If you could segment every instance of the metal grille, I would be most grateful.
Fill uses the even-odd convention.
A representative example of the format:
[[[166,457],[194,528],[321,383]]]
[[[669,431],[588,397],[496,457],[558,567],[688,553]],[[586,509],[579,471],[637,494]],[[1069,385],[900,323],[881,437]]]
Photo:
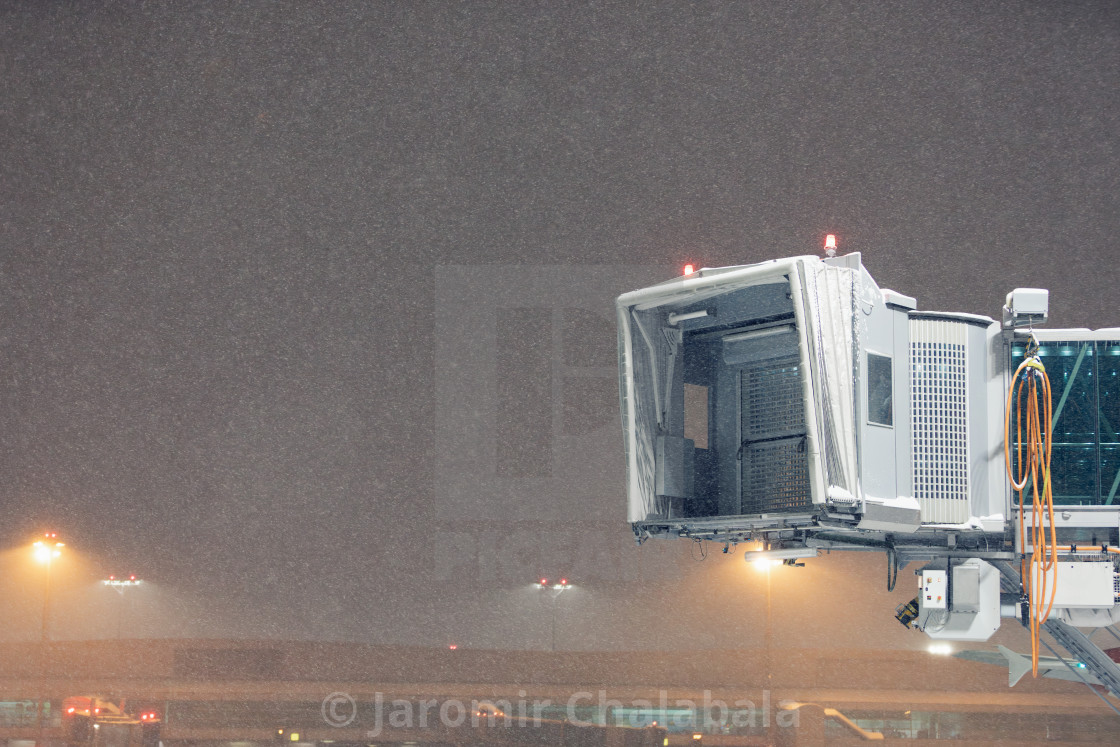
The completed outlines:
[[[740,374],[742,450],[741,455],[742,514],[793,512],[811,507],[805,440],[804,409],[800,368],[796,356],[763,361],[743,369]]]
[[[741,390],[744,439],[764,438],[789,432],[804,432],[803,393],[799,364],[796,358],[785,358],[756,365],[741,371]]]
[[[968,421],[966,374],[966,332],[962,324],[935,320],[911,320],[911,342],[910,349],[913,477],[914,497],[920,502],[922,522],[961,523],[969,519],[969,483],[967,447]]]

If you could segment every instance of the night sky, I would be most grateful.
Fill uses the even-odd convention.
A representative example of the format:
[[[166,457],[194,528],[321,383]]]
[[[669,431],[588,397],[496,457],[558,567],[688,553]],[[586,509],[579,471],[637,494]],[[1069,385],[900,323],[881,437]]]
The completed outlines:
[[[37,636],[43,581],[24,549],[39,530],[57,528],[71,550],[53,573],[56,637],[225,635],[522,648],[549,646],[551,603],[527,585],[536,575],[570,574],[578,587],[557,602],[561,648],[759,646],[767,586],[739,557],[680,541],[635,547],[625,520],[612,297],[671,276],[684,264],[723,266],[817,251],[825,232],[838,234],[842,251],[859,251],[879,284],[919,298],[919,307],[995,315],[1014,286],[1050,287],[1052,326],[1120,327],[1116,295],[1120,210],[1120,11],[1113,2],[1016,3],[352,3],[0,3],[0,548],[0,628],[7,639]],[[917,584],[907,572],[889,595],[881,555],[823,558],[772,582],[780,645],[825,645],[840,626],[853,644],[924,648],[928,640],[890,619]],[[140,573],[150,586],[122,599],[94,582],[108,573]]]

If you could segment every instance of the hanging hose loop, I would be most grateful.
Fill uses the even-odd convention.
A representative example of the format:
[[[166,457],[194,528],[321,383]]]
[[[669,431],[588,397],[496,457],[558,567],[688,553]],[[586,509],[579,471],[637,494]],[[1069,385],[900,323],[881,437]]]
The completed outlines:
[[[1009,481],[1019,496],[1019,524],[1021,576],[1028,603],[1027,623],[1031,631],[1032,651],[1032,672],[1037,678],[1040,632],[1052,609],[1056,590],[1057,547],[1050,466],[1052,447],[1052,400],[1050,382],[1039,354],[1039,344],[1032,331],[1028,341],[1025,359],[1016,370],[1007,397],[1005,412],[1005,464]],[[1031,491],[1032,524],[1028,533],[1025,523],[1027,485]],[[1011,420],[1014,412],[1016,421],[1016,439],[1015,460],[1011,456]],[[1030,553],[1028,563],[1028,536]]]

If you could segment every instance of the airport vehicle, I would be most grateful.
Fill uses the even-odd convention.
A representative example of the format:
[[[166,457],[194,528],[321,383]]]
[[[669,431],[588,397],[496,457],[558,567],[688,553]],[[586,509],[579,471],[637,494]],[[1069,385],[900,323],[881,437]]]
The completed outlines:
[[[1000,320],[966,313],[921,311],[915,298],[877,286],[858,253],[836,256],[831,235],[827,255],[794,257],[738,267],[702,269],[617,298],[621,397],[625,444],[628,518],[638,542],[666,537],[761,545],[747,557],[795,563],[827,550],[880,551],[886,555],[889,588],[907,563],[921,561],[919,596],[897,616],[935,639],[985,641],[998,629],[1002,617],[1018,617],[1032,632],[1032,667],[1036,672],[1043,627],[1113,694],[1120,697],[1120,668],[1076,628],[1110,626],[1119,621],[1117,562],[1120,546],[1120,329],[1038,329],[1048,317],[1048,291],[1019,288],[1008,293]]]
[[[136,713],[128,713],[122,705],[97,696],[72,696],[64,699],[62,705],[62,722],[66,743],[70,747],[86,746],[93,747],[158,747],[160,740],[161,719],[156,711],[146,710]]]

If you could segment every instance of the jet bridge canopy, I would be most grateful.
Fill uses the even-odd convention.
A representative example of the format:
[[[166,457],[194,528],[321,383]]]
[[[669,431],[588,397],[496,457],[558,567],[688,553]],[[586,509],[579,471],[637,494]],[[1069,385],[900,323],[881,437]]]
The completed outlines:
[[[627,464],[629,520],[635,522],[693,521],[807,514],[827,498],[850,499],[857,491],[857,466],[852,424],[855,416],[853,342],[861,269],[858,264],[827,264],[813,257],[801,257],[738,268],[707,270],[620,297],[617,303],[620,334],[620,371]]]

